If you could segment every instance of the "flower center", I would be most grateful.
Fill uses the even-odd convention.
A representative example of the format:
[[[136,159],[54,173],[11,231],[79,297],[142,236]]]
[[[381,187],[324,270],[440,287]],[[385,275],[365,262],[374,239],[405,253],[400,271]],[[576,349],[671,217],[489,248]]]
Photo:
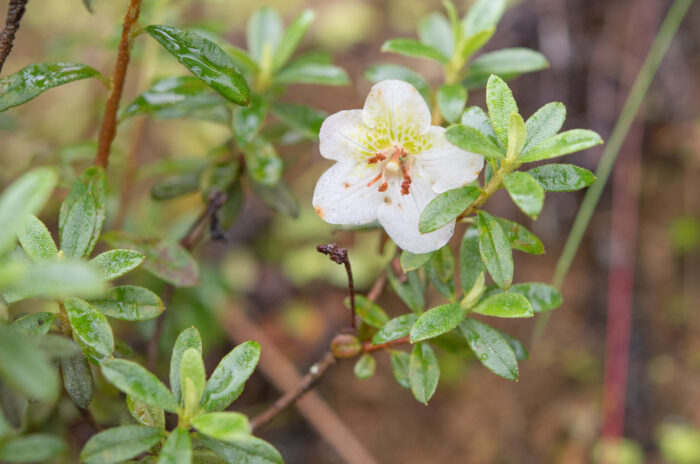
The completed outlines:
[[[367,163],[371,165],[379,163],[381,167],[380,173],[366,185],[369,187],[379,182],[378,191],[383,192],[388,189],[388,179],[392,176],[396,176],[400,175],[403,179],[401,183],[401,195],[407,195],[410,193],[411,177],[411,169],[414,159],[408,155],[402,146],[395,145],[384,150],[377,152],[371,157],[367,159]]]

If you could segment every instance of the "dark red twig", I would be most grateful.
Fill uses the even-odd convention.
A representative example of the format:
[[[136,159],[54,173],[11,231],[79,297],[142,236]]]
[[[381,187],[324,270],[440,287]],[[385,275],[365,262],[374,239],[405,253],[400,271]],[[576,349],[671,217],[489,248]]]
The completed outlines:
[[[17,30],[19,29],[21,20],[25,12],[28,0],[10,0],[6,20],[6,24],[4,29],[0,34],[0,72],[1,72],[4,64],[12,49]]]
[[[354,285],[353,277],[347,249],[343,248],[336,244],[330,244],[326,245],[318,245],[317,250],[321,253],[328,255],[330,259],[338,264],[344,264],[348,279],[348,286],[350,298],[350,306],[351,313],[350,328],[354,333],[356,330],[356,311]]]

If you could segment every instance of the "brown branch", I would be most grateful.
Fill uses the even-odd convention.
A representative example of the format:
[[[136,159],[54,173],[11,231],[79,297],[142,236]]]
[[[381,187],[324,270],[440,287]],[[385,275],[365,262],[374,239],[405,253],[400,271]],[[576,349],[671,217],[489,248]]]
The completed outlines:
[[[370,342],[363,342],[362,347],[361,353],[368,353],[380,351],[397,346],[408,344],[410,344],[410,338],[407,334],[406,336],[380,344],[374,345]]]
[[[10,0],[6,20],[6,24],[4,29],[0,34],[0,73],[2,70],[3,66],[13,47],[16,33],[20,26],[20,22],[24,14],[28,0]]]
[[[356,332],[356,310],[354,284],[353,277],[347,249],[343,248],[336,244],[330,244],[326,245],[319,245],[316,250],[326,255],[328,255],[331,260],[338,264],[344,264],[348,279],[348,287],[350,298],[350,309],[351,313],[350,324],[350,328],[352,332]]]
[[[130,57],[130,52],[134,37],[132,29],[137,22],[139,17],[142,0],[131,0],[124,20],[121,39],[119,46],[117,58],[112,78],[112,88],[108,97],[105,109],[105,113],[99,135],[97,155],[95,159],[95,164],[106,169],[110,153],[112,143],[116,133],[117,113],[123,90],[128,65]]]

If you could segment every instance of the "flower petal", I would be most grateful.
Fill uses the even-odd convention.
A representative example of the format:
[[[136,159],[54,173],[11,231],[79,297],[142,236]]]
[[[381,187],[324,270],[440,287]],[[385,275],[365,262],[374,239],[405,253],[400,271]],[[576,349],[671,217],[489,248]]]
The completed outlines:
[[[444,136],[445,128],[433,126],[424,137],[424,145],[429,148],[415,155],[416,170],[419,174],[431,181],[433,192],[440,193],[466,185],[476,180],[484,165],[484,160],[483,156],[463,150],[449,143]]]
[[[336,113],[326,118],[321,127],[319,135],[319,149],[322,156],[328,159],[336,160],[351,159],[357,159],[360,154],[371,155],[376,151],[373,146],[370,146],[370,141],[367,136],[369,130],[362,121],[362,110],[344,110]]]
[[[423,234],[419,233],[418,224],[420,215],[424,208],[436,195],[431,187],[431,183],[426,179],[415,177],[413,181],[408,195],[401,195],[398,179],[390,182],[385,198],[378,210],[378,220],[395,243],[401,248],[415,254],[428,253],[443,247],[449,240],[454,233],[455,223],[453,222],[433,232]]]
[[[346,161],[335,164],[320,177],[315,189],[312,202],[316,212],[323,219],[330,224],[359,225],[366,224],[376,220],[378,206],[382,204],[384,195],[379,192],[376,184],[368,187],[368,185],[380,172],[377,166],[365,166]]]
[[[431,121],[431,113],[424,99],[414,87],[406,82],[398,80],[384,80],[373,86],[366,100],[362,113],[362,118],[365,124],[383,134],[393,143],[399,143],[406,147],[417,143],[417,139],[429,130]]]

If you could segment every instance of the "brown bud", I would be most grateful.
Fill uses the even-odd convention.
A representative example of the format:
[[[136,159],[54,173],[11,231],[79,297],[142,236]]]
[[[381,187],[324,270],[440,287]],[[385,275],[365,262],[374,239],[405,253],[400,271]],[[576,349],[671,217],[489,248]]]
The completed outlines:
[[[359,354],[362,348],[361,343],[358,338],[350,334],[338,334],[331,342],[330,347],[333,354],[336,358],[350,358]]]

